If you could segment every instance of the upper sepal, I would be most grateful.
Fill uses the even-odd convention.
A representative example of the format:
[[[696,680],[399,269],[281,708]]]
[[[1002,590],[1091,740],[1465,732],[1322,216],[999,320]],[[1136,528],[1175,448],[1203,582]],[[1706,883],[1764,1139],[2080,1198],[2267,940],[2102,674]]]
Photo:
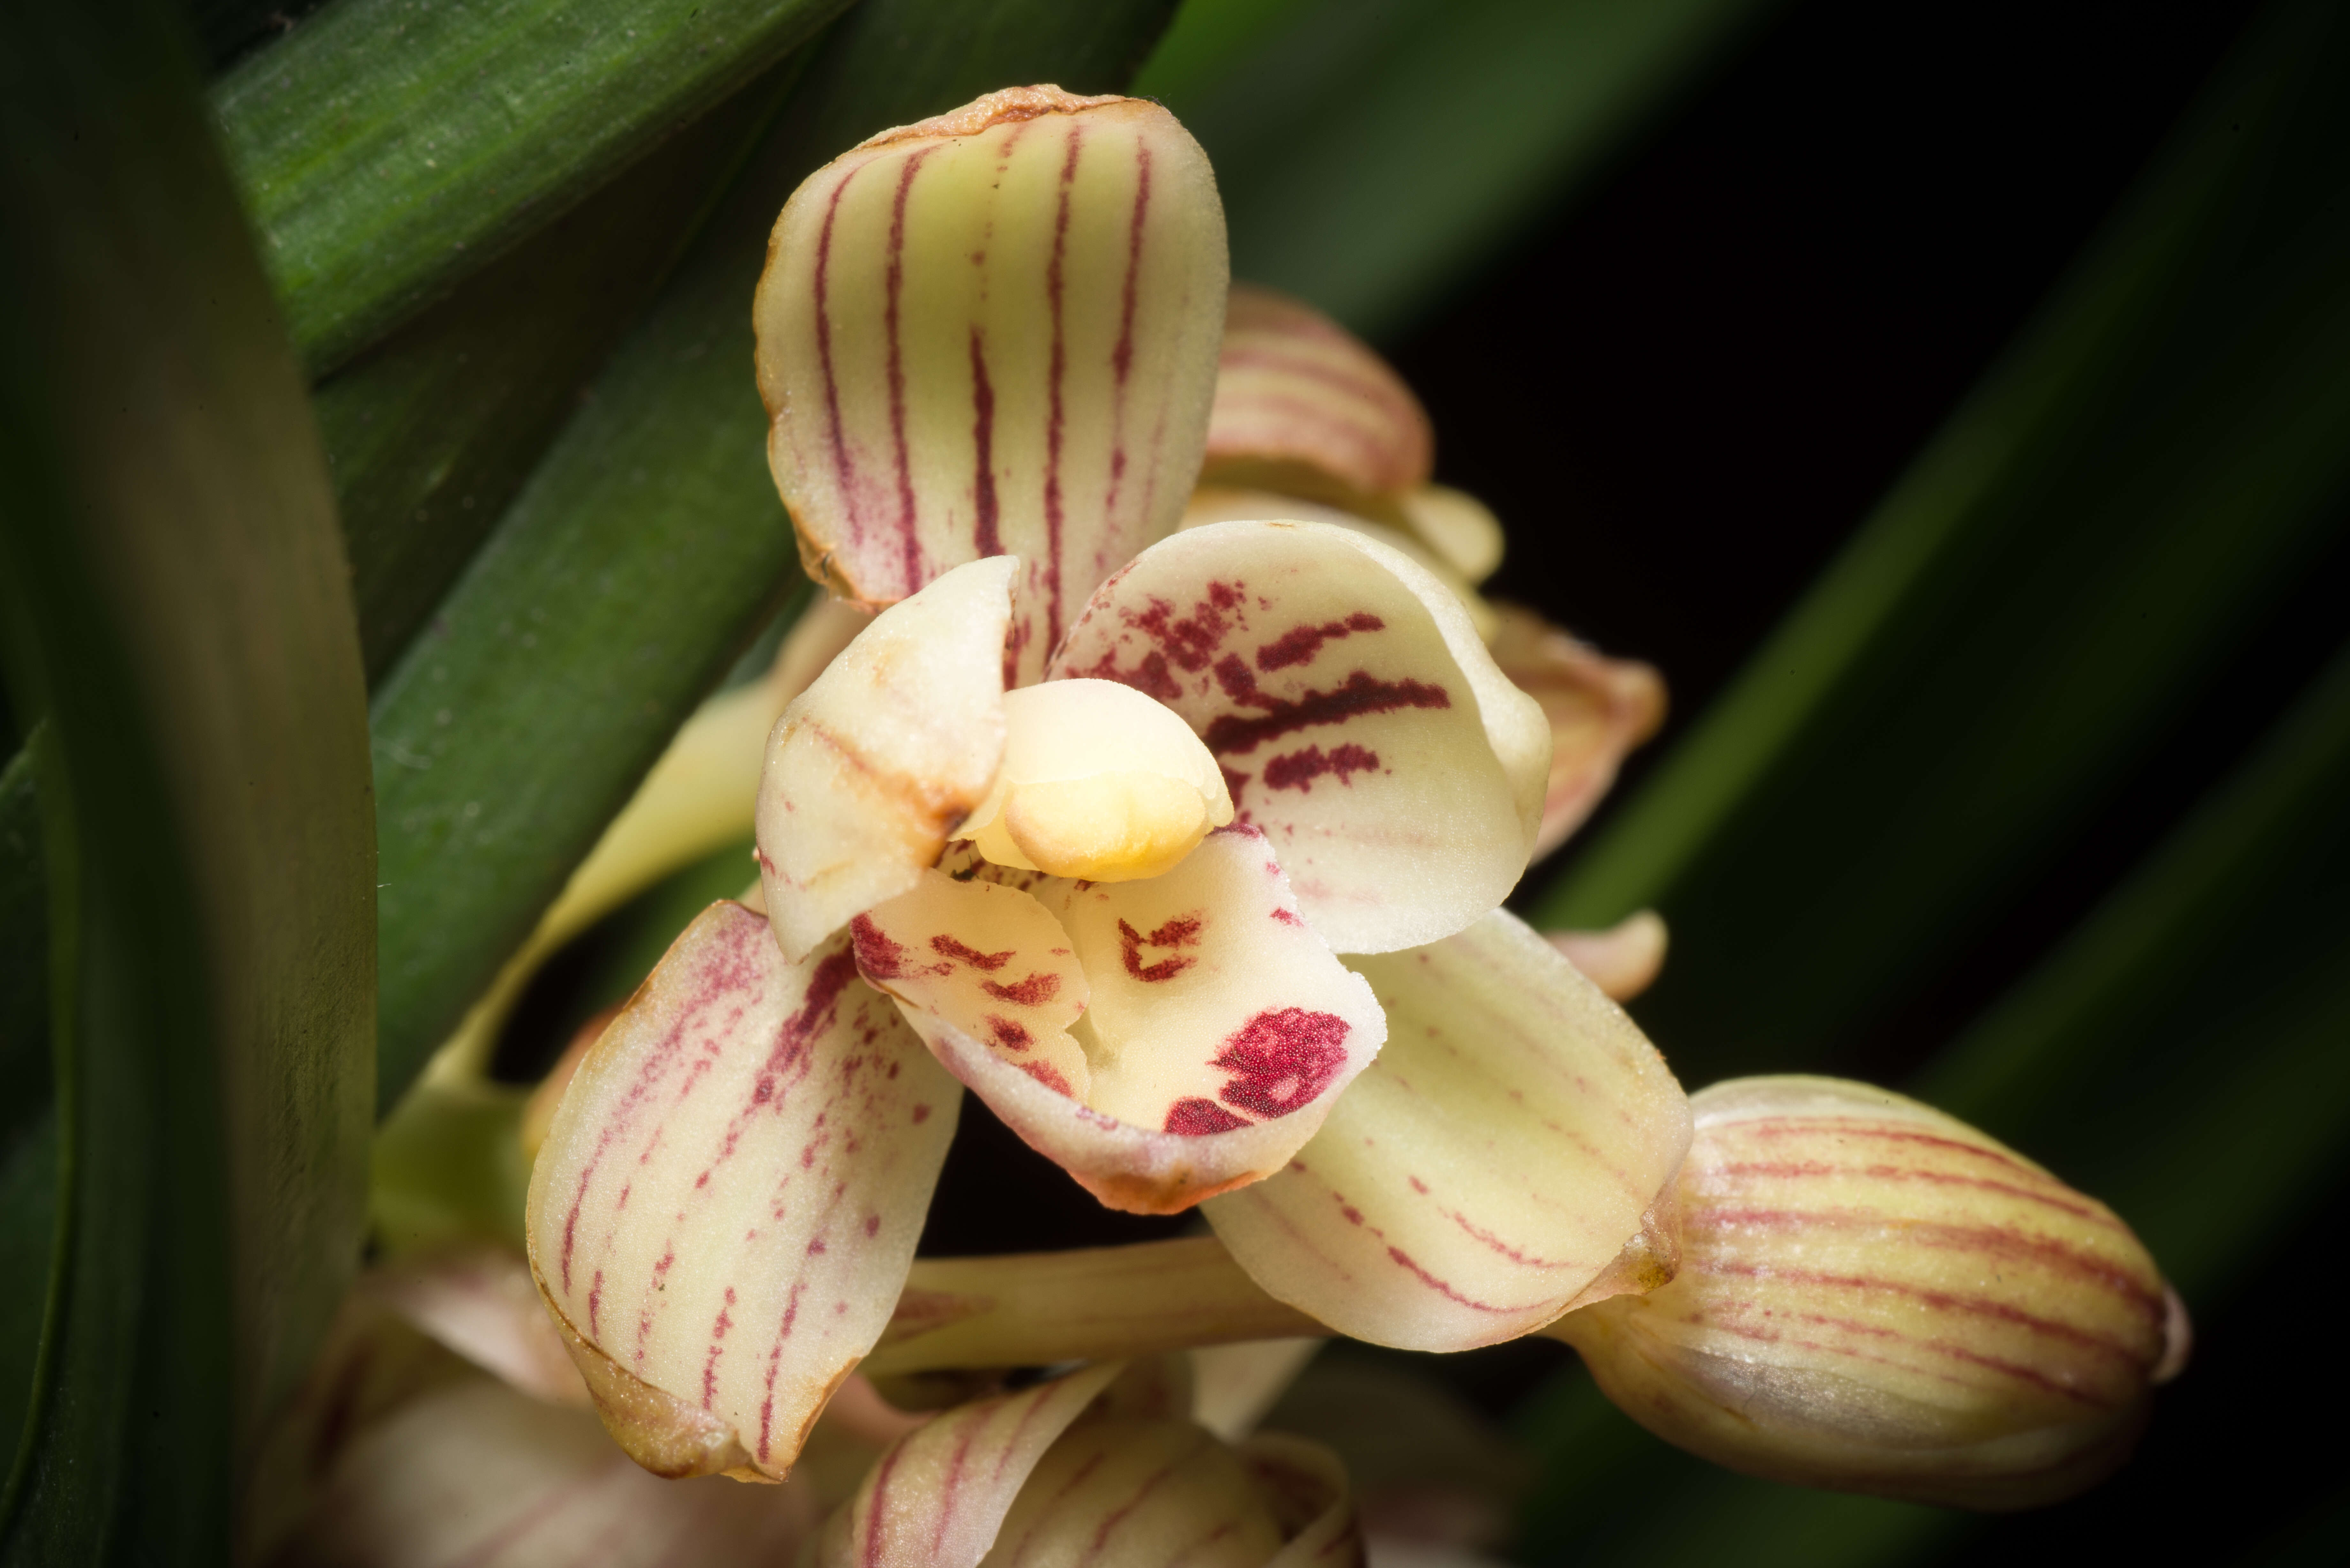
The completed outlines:
[[[1169,112],[1143,99],[1077,97],[1042,86],[992,93],[949,115],[881,133],[811,175],[781,213],[754,306],[760,386],[772,419],[769,461],[813,575],[868,605],[894,603],[961,562],[1011,552],[1026,563],[1014,654],[1022,680],[1033,680],[1076,606],[1107,573],[1171,525],[1196,475],[1213,390],[1227,275],[1223,215],[1205,154]]]

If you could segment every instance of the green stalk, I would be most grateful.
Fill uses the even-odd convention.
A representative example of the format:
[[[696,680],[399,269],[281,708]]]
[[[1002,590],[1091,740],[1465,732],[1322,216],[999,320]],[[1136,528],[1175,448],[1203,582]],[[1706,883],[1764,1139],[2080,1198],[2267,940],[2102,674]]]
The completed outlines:
[[[373,707],[382,867],[380,1103],[389,1106],[520,943],[680,724],[799,577],[790,528],[764,469],[765,417],[750,377],[749,302],[775,213],[804,174],[870,132],[951,107],[1003,83],[1056,79],[1075,91],[1119,86],[1167,22],[1169,0],[1010,0],[983,7],[944,0],[869,0],[830,35],[770,139],[645,321],[632,333],[421,639],[380,686]]]
[[[334,368],[449,286],[569,207],[660,140],[770,67],[837,14],[847,0],[442,0],[430,6],[392,0],[336,0],[280,41],[251,54],[214,85],[212,99],[296,343],[314,376]]]
[[[2350,213],[2336,194],[2350,169],[2350,62],[2323,8],[2287,8],[2246,51],[2045,312],[1637,797],[1538,905],[1544,924],[1596,927],[1653,904],[1674,927],[1675,957],[1640,1013],[1688,1079],[1826,1062],[1907,980],[1979,926],[1998,898],[2045,861],[2341,530],[2337,501],[2350,475]]]
[[[9,8],[0,26],[0,575],[7,592],[8,671],[20,711],[45,715],[36,751],[45,831],[60,1226],[24,1440],[0,1505],[0,1561],[227,1561],[233,1500],[262,1424],[301,1373],[357,1265],[363,1209],[374,974],[373,842],[358,645],[322,451],[172,16],[155,3]]]

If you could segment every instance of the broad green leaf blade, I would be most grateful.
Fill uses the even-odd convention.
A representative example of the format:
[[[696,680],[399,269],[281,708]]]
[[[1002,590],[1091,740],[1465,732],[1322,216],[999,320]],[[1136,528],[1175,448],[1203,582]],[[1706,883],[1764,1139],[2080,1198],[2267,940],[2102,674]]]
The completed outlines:
[[[2350,459],[2350,47],[2321,7],[2284,11],[2246,48],[2069,284],[1636,799],[1540,904],[1542,924],[1591,927],[1654,904],[1674,927],[1675,957],[1640,1012],[1692,1082],[1756,1064],[1780,1070],[1825,1061],[1902,982],[2050,854],[2295,581],[2296,569],[2341,534]]]
[[[395,1099],[516,947],[685,717],[799,576],[791,531],[764,467],[765,416],[750,376],[749,303],[775,212],[804,174],[872,131],[945,109],[1003,83],[1054,80],[1080,92],[1118,87],[1167,22],[1168,0],[1014,0],[983,7],[941,0],[870,0],[832,33],[753,166],[647,318],[622,347],[484,549],[377,695],[374,716],[381,843],[380,1103]]]
[[[0,773],[0,1147],[5,1147],[50,1098],[52,1090],[47,1007],[47,881],[43,861],[44,846],[32,749],[28,743]]]
[[[1916,1091],[2054,1164],[2108,1201],[2137,1228],[2190,1303],[2200,1307],[2241,1288],[2235,1271],[2303,1213],[2345,1159],[2343,1136],[2350,1122],[2350,649],[2344,649],[2253,753],[2051,957],[1933,1063]]]
[[[226,1561],[234,1485],[265,1417],[302,1371],[356,1264],[363,1201],[374,963],[371,827],[359,651],[325,468],[303,393],[172,16],[151,3],[9,9],[0,27],[0,417],[8,493],[0,518],[11,682],[25,711],[45,712],[39,789],[47,837],[62,1201],[68,1215],[57,1301],[0,1551],[7,1562]]]
[[[0,1279],[16,1284],[0,1296],[0,1453],[13,1460],[29,1405],[49,1293],[36,1283],[48,1276],[56,1229],[57,1147],[51,1053],[47,1024],[47,891],[34,757],[29,743],[0,774]]]
[[[519,490],[600,366],[636,320],[749,153],[805,55],[803,50],[698,121],[326,380],[314,399],[330,460],[351,564],[364,656],[370,679],[380,679],[412,638]]]
[[[846,0],[445,0],[431,6],[391,0],[337,0],[278,43],[252,54],[214,85],[212,99],[296,343],[314,376],[333,368],[460,278],[568,207],[679,127],[750,81],[840,11]]]
[[[1230,223],[1233,275],[1296,293],[1371,337],[1391,337],[1597,164],[1731,42],[1768,0],[1302,0],[1274,6],[1245,0],[1191,0],[1164,57],[1155,57],[1137,88],[1161,98],[1197,135],[1215,162]]]

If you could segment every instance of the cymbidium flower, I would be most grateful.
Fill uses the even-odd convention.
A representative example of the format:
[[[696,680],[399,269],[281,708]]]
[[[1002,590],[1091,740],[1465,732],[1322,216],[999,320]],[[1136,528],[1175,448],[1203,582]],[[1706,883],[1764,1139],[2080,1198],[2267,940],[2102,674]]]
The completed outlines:
[[[529,1235],[537,1278],[611,1429],[643,1464],[666,1474],[783,1475],[831,1391],[876,1342],[897,1303],[963,1086],[1109,1205],[1164,1213],[1197,1205],[1262,1288],[1336,1329],[1394,1345],[1453,1349],[1527,1333],[1577,1302],[1653,1281],[1668,1246],[1653,1208],[1687,1142],[1686,1101],[1652,1047],[1556,950],[1497,908],[1536,847],[1556,753],[1542,708],[1497,669],[1460,587],[1366,531],[1281,514],[1174,532],[1201,466],[1225,321],[1222,213],[1198,146],[1156,105],[1026,88],[872,140],[809,179],[782,213],[758,302],[761,385],[775,417],[769,455],[813,573],[880,613],[785,712],[770,742],[757,818],[765,917],[722,903],[696,921],[578,1068],[533,1173]]]

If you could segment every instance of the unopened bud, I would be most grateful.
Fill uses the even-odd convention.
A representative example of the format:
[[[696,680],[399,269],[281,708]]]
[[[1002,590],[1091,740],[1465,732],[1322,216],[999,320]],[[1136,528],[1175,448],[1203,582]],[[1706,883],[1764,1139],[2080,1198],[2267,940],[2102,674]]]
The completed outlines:
[[[1399,376],[1366,345],[1313,307],[1263,287],[1243,285],[1232,288],[1207,446],[1208,483],[1260,487],[1345,504],[1351,499],[1407,491],[1427,483],[1432,464],[1432,434],[1426,414]]]
[[[2100,1480],[2126,1457],[2147,1414],[2152,1385],[2174,1370],[2185,1322],[2142,1244],[2111,1211],[1964,1123],[1895,1094],[1835,1079],[1784,1076],[1729,1081],[1692,1096],[1696,1134],[1678,1183],[1684,1215],[1679,1273],[1652,1293],[1615,1297],[1564,1318],[1554,1331],[1577,1346],[1607,1397],[1653,1432],[1718,1464],[1773,1480],[1976,1509],[2019,1509],[2063,1499]]]

